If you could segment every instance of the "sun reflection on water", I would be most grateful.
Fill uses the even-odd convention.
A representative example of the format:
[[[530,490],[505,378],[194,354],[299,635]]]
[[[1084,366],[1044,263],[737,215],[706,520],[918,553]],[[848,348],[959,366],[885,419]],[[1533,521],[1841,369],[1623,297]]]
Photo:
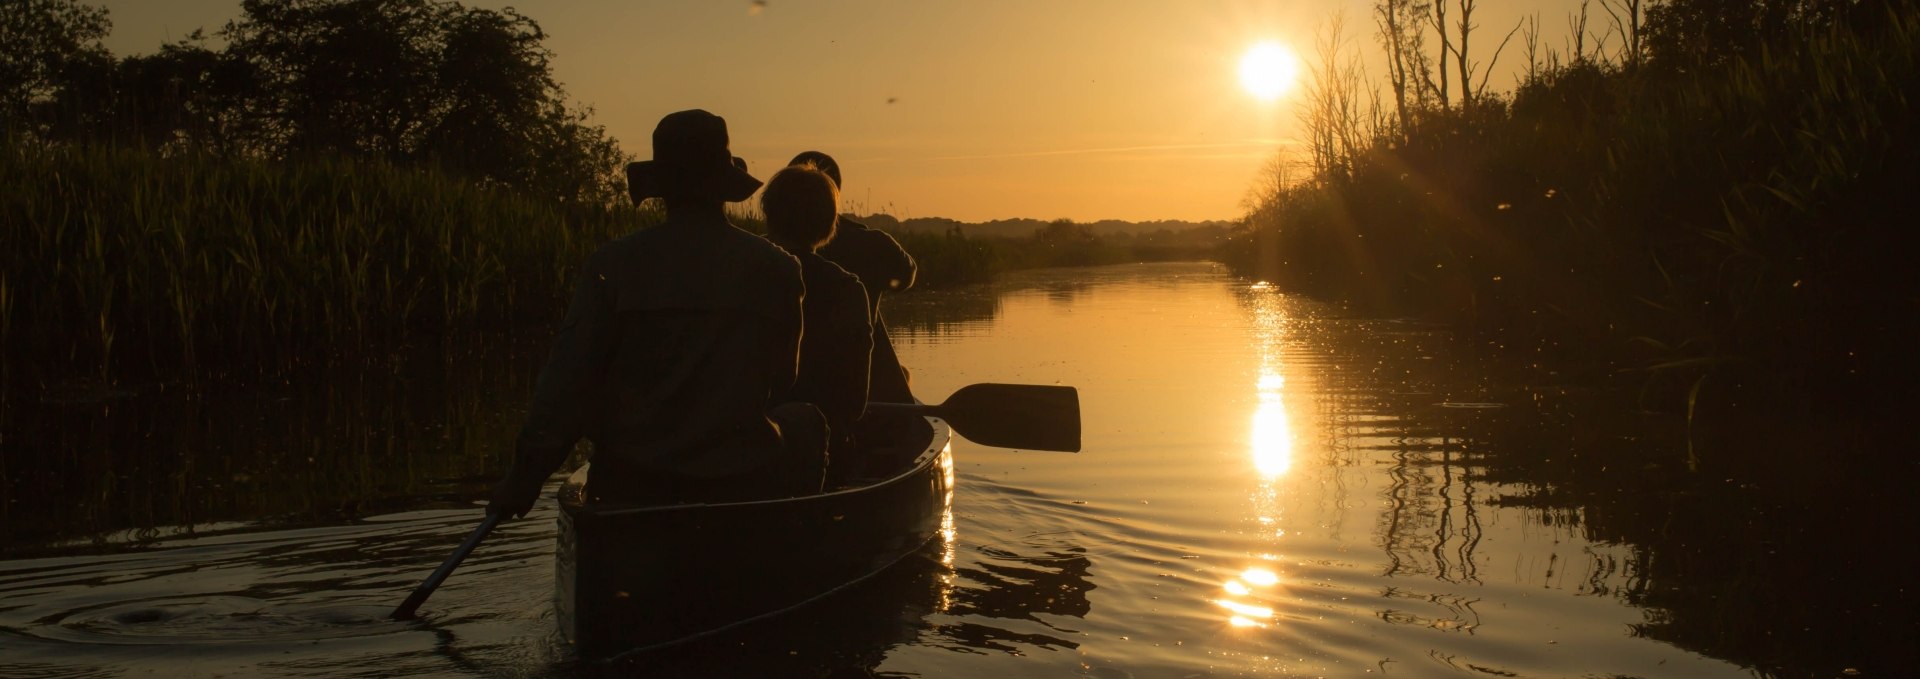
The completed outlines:
[[[1278,582],[1278,576],[1271,571],[1259,568],[1250,568],[1242,573],[1240,578],[1251,584],[1268,587],[1275,586]]]
[[[1254,304],[1254,341],[1259,361],[1255,385],[1256,399],[1249,436],[1251,461],[1257,474],[1257,486],[1253,494],[1254,518],[1261,530],[1276,539],[1286,533],[1280,526],[1280,478],[1293,468],[1297,435],[1290,419],[1285,399],[1288,383],[1283,361],[1287,319],[1269,285],[1259,284],[1252,287],[1261,303]],[[1279,600],[1280,575],[1266,566],[1277,557],[1258,554],[1256,564],[1227,579],[1222,586],[1224,595],[1211,602],[1226,610],[1228,624],[1236,628],[1265,628],[1275,618],[1273,603]]]
[[[1229,579],[1223,586],[1228,595],[1214,600],[1215,604],[1227,610],[1230,614],[1228,621],[1233,627],[1265,627],[1274,616],[1274,608],[1264,603],[1275,598],[1271,592],[1258,591],[1276,586],[1279,582],[1278,574],[1257,566],[1244,571],[1236,578]]]
[[[952,509],[953,503],[955,474],[950,439],[940,459],[945,492],[942,502],[944,508],[936,538],[939,543],[939,560],[942,567],[939,571],[939,598],[935,608],[936,612],[947,613],[953,606],[952,593],[957,584],[954,566],[957,543],[957,529]]]
[[[1263,477],[1270,479],[1284,474],[1292,467],[1294,438],[1282,396],[1282,389],[1285,383],[1284,377],[1272,372],[1262,372],[1258,382],[1259,402],[1253,417],[1251,440],[1254,466]]]

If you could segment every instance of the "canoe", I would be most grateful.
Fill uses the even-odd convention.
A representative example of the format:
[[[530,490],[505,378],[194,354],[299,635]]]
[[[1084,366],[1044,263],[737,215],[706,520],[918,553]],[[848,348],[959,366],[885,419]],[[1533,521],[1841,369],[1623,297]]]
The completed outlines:
[[[874,575],[925,545],[947,521],[953,486],[950,427],[938,418],[924,418],[903,441],[885,452],[912,463],[893,476],[818,495],[748,502],[639,507],[593,507],[583,501],[588,468],[583,467],[561,487],[554,604],[560,629],[584,661],[607,661],[712,635],[799,608]]]

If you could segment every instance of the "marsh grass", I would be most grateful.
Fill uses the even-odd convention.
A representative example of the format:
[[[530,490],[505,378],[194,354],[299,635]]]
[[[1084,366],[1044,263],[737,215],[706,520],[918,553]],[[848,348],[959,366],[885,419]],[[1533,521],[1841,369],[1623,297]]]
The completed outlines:
[[[85,380],[104,385],[131,379],[177,380],[206,374],[269,372],[302,363],[382,352],[429,337],[555,319],[563,310],[572,271],[594,247],[649,223],[650,213],[604,206],[566,204],[514,195],[427,172],[328,158],[278,162],[174,156],[107,146],[48,146],[11,142],[0,154],[0,318],[8,389]]]
[[[922,288],[936,288],[987,282],[1008,268],[1007,254],[1000,240],[966,236],[962,233],[950,231],[945,233],[903,232],[892,234],[915,259],[919,268],[917,285]]]
[[[1375,142],[1330,161],[1319,157],[1263,180],[1267,191],[1223,257],[1252,275],[1381,311],[1439,316],[1488,333],[1491,342],[1551,359],[1591,360],[1595,345],[1647,375],[1659,399],[1691,413],[1732,398],[1723,390],[1755,385],[1787,402],[1843,392],[1871,398],[1873,383],[1898,384],[1914,367],[1901,320],[1916,312],[1914,273],[1904,235],[1920,149],[1913,130],[1920,87],[1920,16],[1893,8],[1870,29],[1827,28],[1708,70],[1680,73],[1585,61],[1542,72],[1507,99],[1479,99],[1471,108],[1419,111],[1401,140],[1369,127]]]

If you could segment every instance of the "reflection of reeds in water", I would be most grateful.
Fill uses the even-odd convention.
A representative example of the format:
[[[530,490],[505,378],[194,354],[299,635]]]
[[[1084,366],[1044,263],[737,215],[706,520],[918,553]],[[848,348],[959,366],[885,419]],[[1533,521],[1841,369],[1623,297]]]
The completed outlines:
[[[1388,563],[1383,575],[1426,574],[1444,582],[1478,582],[1476,549],[1482,534],[1478,511],[1474,504],[1475,482],[1470,467],[1455,461],[1461,442],[1444,435],[1431,438],[1383,429],[1377,421],[1367,436],[1386,439],[1392,462],[1387,473],[1391,482],[1383,493],[1389,510],[1380,517],[1379,538]]]
[[[504,339],[452,348],[436,344],[362,366],[299,369],[273,384],[212,382],[196,388],[142,387],[106,403],[32,403],[21,407],[0,456],[8,460],[5,495],[9,500],[0,510],[0,541],[21,549],[62,541],[143,540],[174,531],[191,532],[210,522],[320,523],[420,506],[464,504],[494,480],[510,446],[541,346]]]
[[[1750,666],[1763,676],[1826,676],[1832,668],[1859,667],[1865,677],[1911,667],[1919,649],[1906,641],[1920,597],[1898,587],[1909,564],[1897,556],[1914,521],[1899,492],[1863,480],[1832,488],[1816,484],[1818,459],[1802,459],[1803,475],[1757,488],[1687,471],[1672,432],[1685,424],[1633,409],[1634,391],[1555,386],[1559,378],[1530,369],[1522,379],[1496,377],[1514,367],[1502,361],[1456,361],[1447,342],[1398,349],[1380,329],[1341,332],[1334,324],[1326,340],[1335,359],[1316,369],[1320,446],[1351,451],[1357,460],[1383,463],[1386,483],[1376,491],[1383,502],[1375,534],[1394,587],[1376,613],[1383,621],[1450,631],[1472,631],[1475,578],[1619,599],[1644,610],[1645,621],[1633,625],[1633,633]],[[1495,515],[1539,540],[1513,554],[1510,541],[1498,552],[1512,564],[1488,567],[1479,525]],[[1829,430],[1807,428],[1756,454],[1801,454],[1842,446]],[[1506,402],[1506,408],[1443,407],[1466,397]],[[1485,392],[1488,375],[1512,390]]]
[[[894,341],[911,341],[918,336],[938,337],[959,334],[991,324],[1001,311],[1002,297],[1000,291],[984,286],[949,290],[916,291],[886,297],[881,311]]]
[[[1457,595],[1416,592],[1397,587],[1386,587],[1381,593],[1382,597],[1389,600],[1400,599],[1420,602],[1446,611],[1447,615],[1440,617],[1423,616],[1417,613],[1391,608],[1382,609],[1375,614],[1388,623],[1417,625],[1443,631],[1472,633],[1481,623],[1480,613],[1473,607],[1481,600]]]
[[[1468,453],[1480,447],[1476,428],[1487,422],[1456,422],[1433,411],[1436,398],[1423,384],[1429,377],[1399,369],[1393,349],[1371,346],[1370,342],[1394,343],[1402,333],[1383,332],[1382,326],[1364,325],[1361,332],[1334,333],[1335,324],[1318,324],[1313,334],[1296,338],[1268,337],[1261,351],[1278,357],[1289,343],[1300,347],[1301,357],[1290,370],[1293,381],[1313,385],[1311,389],[1289,392],[1311,400],[1314,421],[1303,426],[1317,435],[1310,449],[1322,452],[1339,503],[1345,494],[1344,469],[1384,460],[1388,484],[1380,493],[1385,509],[1377,517],[1376,538],[1385,560],[1383,576],[1424,575],[1448,583],[1479,583],[1478,548],[1484,534],[1479,505],[1482,482],[1478,477],[1478,457]],[[1286,323],[1307,324],[1314,312],[1303,306],[1286,314],[1280,310],[1288,298],[1275,294],[1250,294],[1242,298],[1250,306],[1256,327],[1279,327],[1286,316]],[[1323,356],[1308,343],[1355,341],[1338,349],[1342,356]],[[1340,369],[1339,365],[1351,362],[1380,366],[1375,370]]]

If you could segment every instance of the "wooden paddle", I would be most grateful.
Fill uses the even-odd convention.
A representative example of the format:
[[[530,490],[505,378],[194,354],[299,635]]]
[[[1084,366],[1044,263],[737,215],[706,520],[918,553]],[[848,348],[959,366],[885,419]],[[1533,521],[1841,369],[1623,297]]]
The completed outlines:
[[[437,588],[474,549],[505,517],[504,513],[489,512],[483,523],[476,528],[445,562],[430,575],[389,617],[394,620],[412,620],[417,610]]]
[[[1079,452],[1081,445],[1081,426],[1077,391],[1074,387],[1057,386],[981,383],[960,388],[940,405],[881,403],[868,403],[868,414],[901,414],[931,416],[943,419],[960,435],[978,444],[997,447],[1069,452]]]

